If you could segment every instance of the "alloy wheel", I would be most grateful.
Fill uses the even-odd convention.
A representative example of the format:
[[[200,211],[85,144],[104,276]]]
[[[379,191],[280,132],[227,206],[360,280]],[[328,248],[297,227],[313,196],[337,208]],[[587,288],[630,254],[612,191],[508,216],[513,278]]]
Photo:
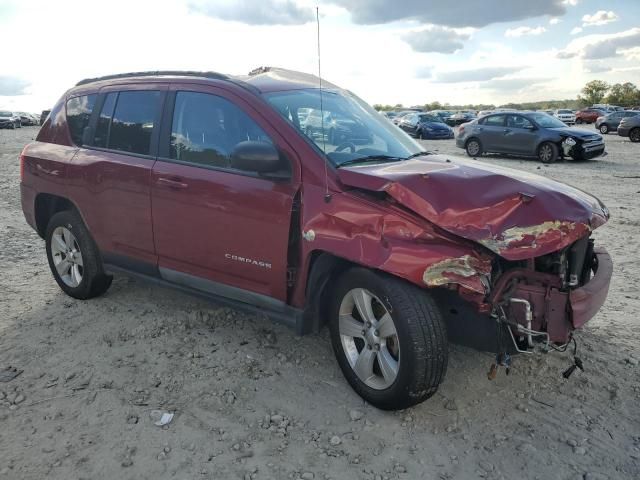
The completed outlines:
[[[467,150],[470,156],[476,156],[478,155],[480,150],[480,146],[478,142],[475,140],[473,140],[469,142],[467,146]]]
[[[604,124],[600,126],[600,132],[603,134],[607,134],[608,132],[608,126],[605,124]]]
[[[367,290],[362,288],[356,288],[349,291],[344,297],[340,305],[339,314],[339,331],[341,344],[349,365],[361,381],[371,388],[381,390],[388,388],[395,382],[399,371],[400,359],[400,348],[397,331],[392,317],[388,309],[377,297]]]
[[[632,130],[629,135],[631,141],[634,142],[640,142],[640,128],[636,128]]]
[[[59,226],[53,232],[51,239],[51,253],[56,270],[62,281],[68,286],[74,288],[79,286],[82,281],[84,271],[83,260],[78,241],[71,231],[67,227]]]
[[[546,163],[550,161],[553,155],[553,151],[551,145],[547,144],[543,144],[540,148],[539,156],[541,161]]]

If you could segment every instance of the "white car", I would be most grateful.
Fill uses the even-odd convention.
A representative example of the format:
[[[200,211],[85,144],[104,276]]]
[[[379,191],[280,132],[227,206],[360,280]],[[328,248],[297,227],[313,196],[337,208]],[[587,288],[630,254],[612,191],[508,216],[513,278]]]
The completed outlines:
[[[572,125],[575,124],[576,118],[575,114],[571,110],[565,109],[557,109],[553,114],[553,116],[568,125]]]

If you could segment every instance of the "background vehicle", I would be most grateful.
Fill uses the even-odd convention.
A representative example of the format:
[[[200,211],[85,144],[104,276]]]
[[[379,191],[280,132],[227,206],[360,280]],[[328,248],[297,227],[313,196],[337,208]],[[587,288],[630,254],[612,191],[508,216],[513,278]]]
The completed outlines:
[[[398,112],[397,112],[395,116],[392,118],[392,122],[396,125],[399,125],[400,122],[405,115],[416,113],[416,111],[414,110],[406,110]]]
[[[589,123],[587,124],[594,123],[597,119],[597,118],[606,114],[604,110],[597,109],[591,108],[587,108],[581,110],[576,113],[575,117],[575,123],[578,124]]]
[[[40,115],[39,122],[41,126],[44,124],[50,113],[50,110],[43,110]]]
[[[339,145],[350,141],[356,145],[370,143],[372,138],[368,130],[356,119],[346,117],[338,113],[329,111],[324,111],[324,119],[322,122],[321,111],[316,109],[311,109],[308,114],[304,123],[304,130],[307,136],[315,138],[325,136],[325,140],[331,145]]]
[[[553,116],[558,119],[564,123],[568,125],[572,125],[576,122],[576,117],[574,113],[570,110],[566,109],[558,109],[553,112]]]
[[[35,118],[31,114],[24,112],[17,112],[17,114],[20,118],[22,127],[23,126],[29,126],[36,125],[37,123]]]
[[[433,115],[422,113],[412,113],[404,116],[399,124],[400,128],[412,136],[422,139],[454,138],[453,130],[448,126],[438,117]]]
[[[432,111],[426,112],[430,114],[438,117],[445,123],[447,123],[447,121],[454,113],[453,111],[445,110],[434,110]]]
[[[446,372],[448,353],[447,323],[461,308],[476,326],[488,325],[489,332],[514,333],[512,347],[530,348],[521,328],[558,344],[568,344],[573,331],[587,322],[604,303],[612,271],[610,257],[589,238],[592,230],[608,221],[608,211],[597,199],[581,191],[546,178],[431,154],[351,93],[327,82],[321,93],[316,76],[264,67],[248,77],[239,78],[208,72],[157,72],[116,75],[82,81],[59,100],[33,143],[21,153],[21,203],[27,222],[43,237],[51,273],[62,290],[74,298],[91,299],[108,290],[113,272],[123,272],[277,319],[302,334],[317,331],[327,322],[336,359],[348,383],[369,403],[383,409],[403,409],[434,395]],[[328,145],[323,131],[306,132],[312,117],[324,118],[324,112],[346,125],[357,125],[368,143]],[[536,317],[515,305],[525,295]],[[310,112],[303,128],[300,124],[300,108]],[[518,200],[528,194],[535,202]],[[489,348],[496,349],[497,333]]]
[[[623,118],[618,126],[617,131],[618,135],[629,138],[633,142],[640,142],[640,115],[634,115],[636,116],[627,117]]]
[[[460,112],[456,113],[449,117],[446,121],[447,125],[452,126],[456,126],[473,120],[477,118],[474,112],[469,112],[463,111],[465,112]]]
[[[13,129],[21,127],[21,121],[19,116],[13,112],[4,110],[0,111],[0,128],[11,128]]]
[[[601,134],[606,134],[612,131],[616,131],[621,121],[625,118],[632,117],[640,114],[640,111],[634,111],[628,110],[626,111],[615,111],[600,117],[596,120],[595,125],[596,130],[599,130]]]
[[[571,129],[557,119],[541,112],[495,113],[460,127],[456,141],[457,146],[466,150],[469,156],[476,157],[486,153],[502,153],[536,157],[544,163],[551,163],[565,156],[578,160],[595,158],[603,154],[605,148],[602,136],[579,129]]]

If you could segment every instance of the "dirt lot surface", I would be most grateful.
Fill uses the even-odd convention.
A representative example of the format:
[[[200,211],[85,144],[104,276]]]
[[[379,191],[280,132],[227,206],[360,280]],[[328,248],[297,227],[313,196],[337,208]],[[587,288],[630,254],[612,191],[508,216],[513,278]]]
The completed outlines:
[[[0,130],[0,370],[10,365],[25,371],[14,380],[0,384],[0,479],[401,479],[635,479],[640,478],[640,284],[640,147],[612,134],[606,137],[608,156],[594,161],[544,166],[533,160],[485,157],[481,161],[533,172],[570,183],[597,195],[608,205],[613,218],[594,235],[613,255],[616,273],[606,306],[579,336],[579,355],[585,363],[585,372],[576,372],[568,382],[560,376],[572,361],[567,353],[516,359],[511,375],[487,381],[491,355],[451,345],[448,374],[438,393],[425,403],[404,412],[381,412],[363,403],[342,378],[326,333],[298,338],[291,331],[264,320],[212,305],[185,295],[119,276],[105,296],[84,303],[65,296],[50,276],[41,239],[25,224],[20,207],[18,156],[22,146],[36,137],[37,127],[16,130]],[[448,155],[462,155],[452,140],[425,142],[426,147]],[[154,426],[152,410],[175,411],[175,417],[167,427]]]

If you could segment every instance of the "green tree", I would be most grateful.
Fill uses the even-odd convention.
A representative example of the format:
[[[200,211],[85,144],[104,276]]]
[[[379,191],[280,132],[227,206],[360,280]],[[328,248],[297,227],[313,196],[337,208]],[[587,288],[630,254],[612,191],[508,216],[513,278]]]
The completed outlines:
[[[603,100],[606,94],[610,87],[607,83],[601,80],[592,80],[585,85],[582,89],[581,92],[583,96],[578,97],[582,104],[589,105],[599,103]]]
[[[607,99],[607,103],[615,105],[626,106],[633,106],[640,103],[640,91],[637,86],[630,82],[626,82],[622,84],[618,83],[611,86]]]

